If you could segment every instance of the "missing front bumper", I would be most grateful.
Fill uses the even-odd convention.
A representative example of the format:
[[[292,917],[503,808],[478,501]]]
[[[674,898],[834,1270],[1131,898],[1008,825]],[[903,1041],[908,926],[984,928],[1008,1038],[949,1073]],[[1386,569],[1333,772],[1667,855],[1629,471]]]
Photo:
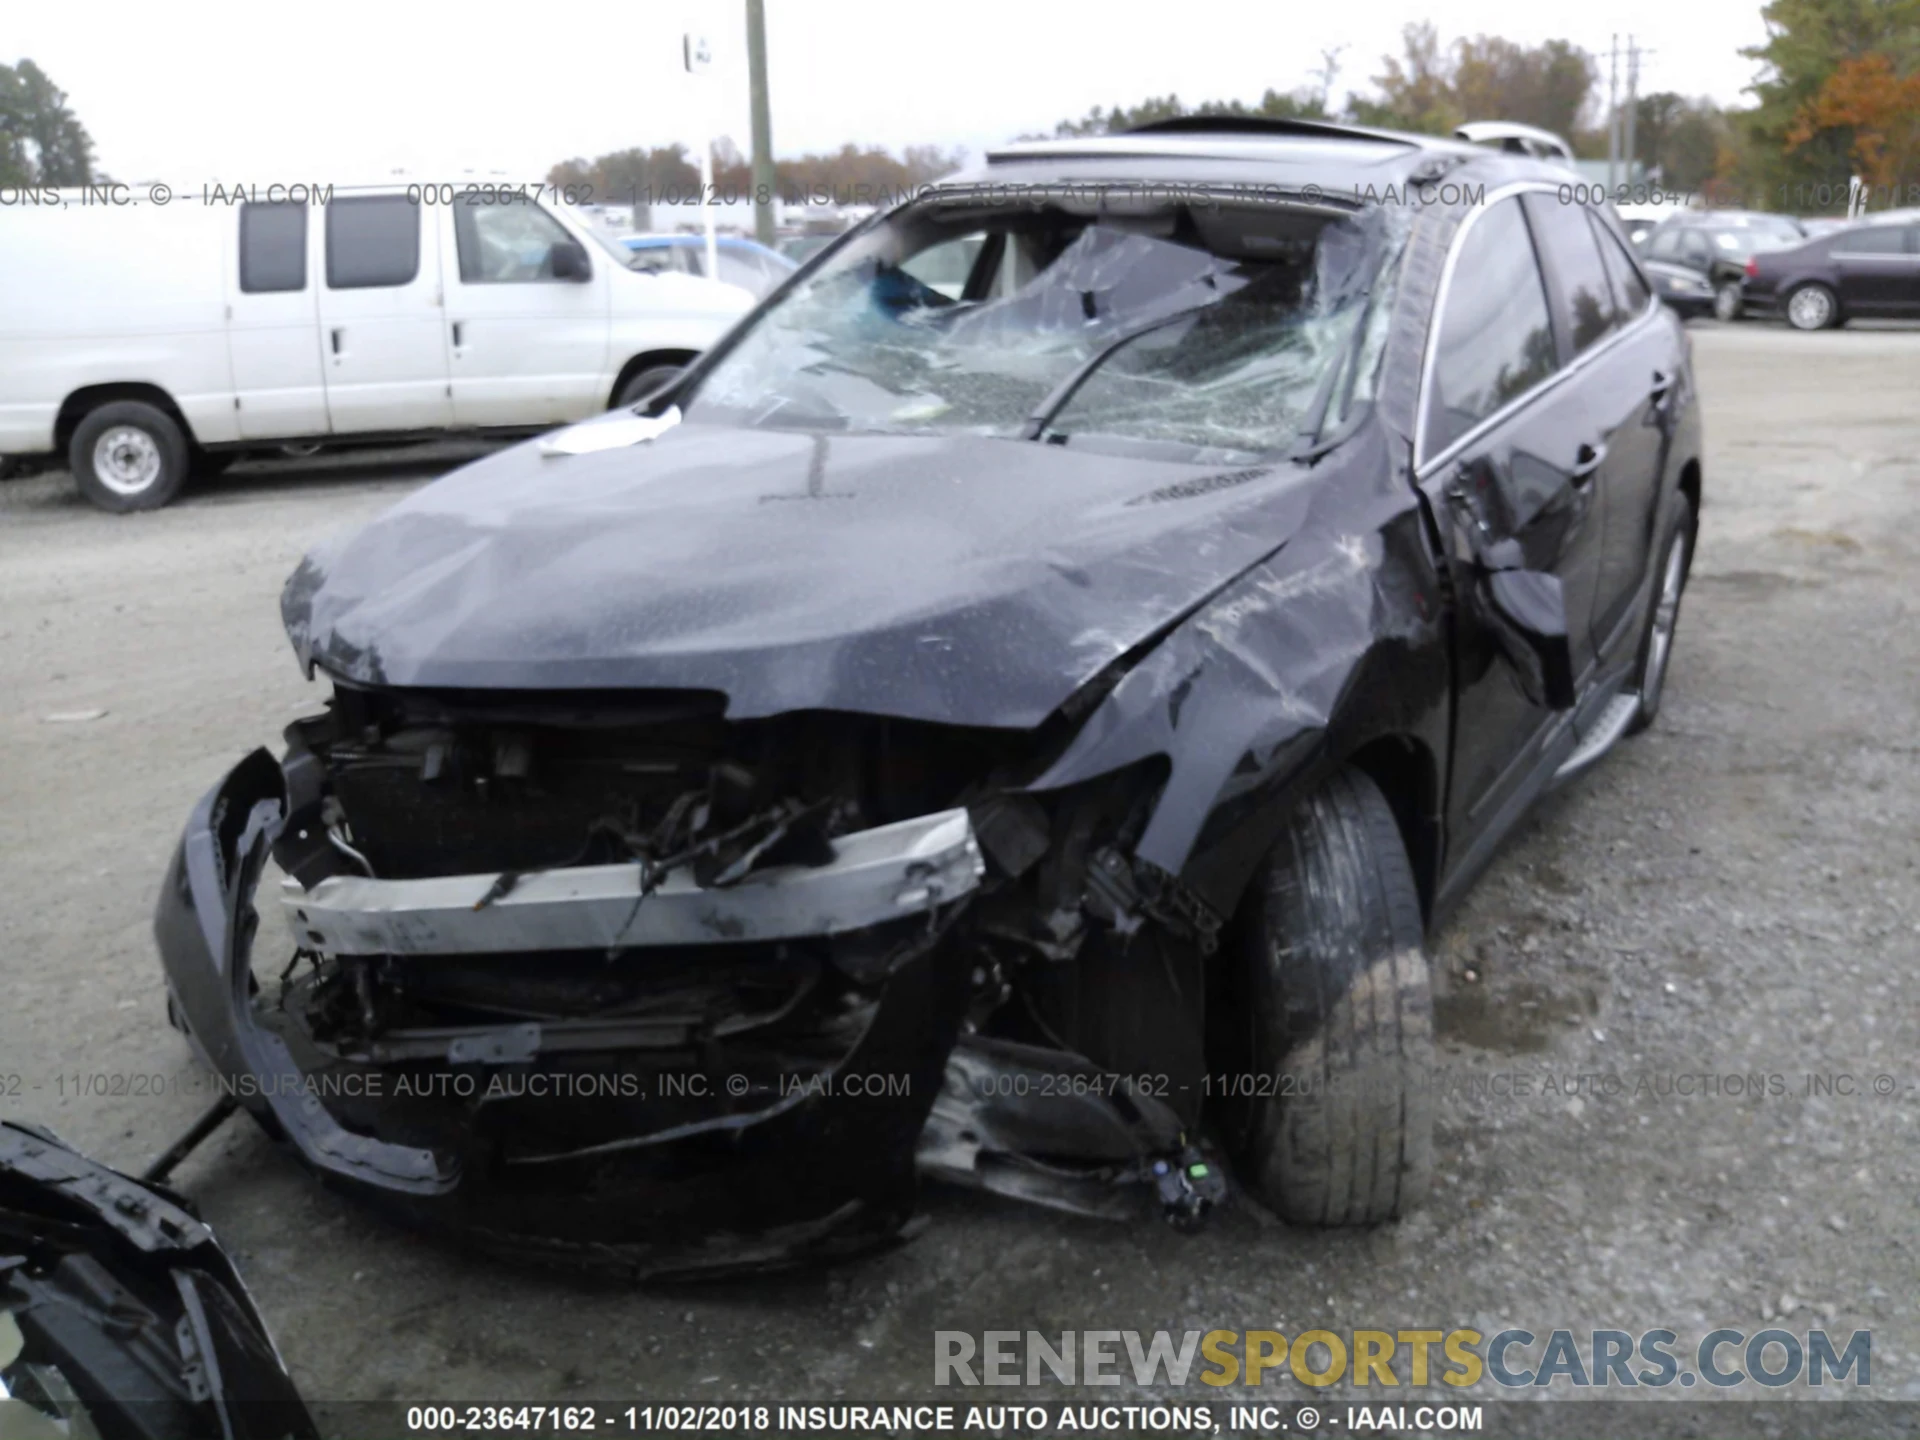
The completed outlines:
[[[838,837],[832,862],[818,867],[786,866],[753,873],[729,888],[702,888],[686,870],[674,871],[649,888],[642,866],[627,864],[559,869],[524,875],[479,874],[408,880],[334,875],[307,890],[292,878],[283,881],[282,900],[300,943],[331,954],[416,956],[768,942],[849,933],[938,908],[972,893],[985,870],[966,810],[956,809]]]

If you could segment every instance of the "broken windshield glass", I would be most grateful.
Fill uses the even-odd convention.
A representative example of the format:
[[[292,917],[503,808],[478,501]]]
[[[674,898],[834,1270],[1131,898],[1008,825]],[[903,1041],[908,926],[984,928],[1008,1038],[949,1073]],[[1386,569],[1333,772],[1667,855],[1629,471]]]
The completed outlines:
[[[1191,202],[1123,215],[1075,213],[1068,205],[1028,202],[1003,206],[925,202],[893,216],[848,244],[834,262],[764,313],[701,381],[686,409],[689,421],[878,433],[962,433],[1068,441],[1078,436],[1179,444],[1209,451],[1263,453],[1287,446],[1316,415],[1322,386],[1348,350],[1385,252],[1385,227],[1372,212],[1344,218],[1282,206]]]

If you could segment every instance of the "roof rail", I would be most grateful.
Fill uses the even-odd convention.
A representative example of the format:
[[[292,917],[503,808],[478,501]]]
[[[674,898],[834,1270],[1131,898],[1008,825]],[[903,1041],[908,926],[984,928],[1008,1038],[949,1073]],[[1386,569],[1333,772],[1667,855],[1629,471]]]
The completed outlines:
[[[1125,134],[1234,133],[1260,135],[1341,138],[1393,142],[1416,148],[1420,137],[1325,120],[1234,115],[1185,115],[1129,127]]]
[[[1502,150],[1548,160],[1573,161],[1574,155],[1570,142],[1555,133],[1533,126],[1507,121],[1481,121],[1462,124],[1454,133],[1456,138],[1472,143],[1498,146]]]

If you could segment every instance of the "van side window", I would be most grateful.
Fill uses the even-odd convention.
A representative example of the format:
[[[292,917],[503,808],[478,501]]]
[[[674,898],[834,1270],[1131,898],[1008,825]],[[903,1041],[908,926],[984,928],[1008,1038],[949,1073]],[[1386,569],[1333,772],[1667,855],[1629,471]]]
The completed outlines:
[[[336,197],[326,210],[326,284],[333,289],[388,287],[410,284],[418,274],[420,254],[420,206],[403,195]]]
[[[1558,363],[1542,277],[1518,197],[1510,197],[1477,214],[1456,252],[1441,315],[1426,422],[1426,454],[1436,454],[1488,416],[1550,376]]]
[[[239,286],[243,293],[267,293],[305,290],[306,283],[307,251],[307,206],[293,203],[242,203],[239,213]]]
[[[569,243],[572,239],[562,226],[524,196],[498,198],[468,196],[455,206],[453,212],[461,282],[465,284],[494,283],[535,283],[554,280],[551,256],[555,245]]]

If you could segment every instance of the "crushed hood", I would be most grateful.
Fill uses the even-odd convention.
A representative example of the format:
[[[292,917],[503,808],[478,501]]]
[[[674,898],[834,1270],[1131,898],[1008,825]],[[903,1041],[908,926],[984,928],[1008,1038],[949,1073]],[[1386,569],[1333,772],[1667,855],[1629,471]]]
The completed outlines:
[[[986,726],[1033,727],[1103,667],[1287,541],[1307,509],[1306,467],[1283,461],[1247,467],[1197,465],[999,438],[816,434],[683,423],[649,442],[587,454],[546,456],[532,443],[496,454],[428,486],[348,538],[314,550],[286,584],[282,614],[300,658],[348,681],[380,686],[515,689],[692,689],[724,692],[734,719],[817,707]]]

